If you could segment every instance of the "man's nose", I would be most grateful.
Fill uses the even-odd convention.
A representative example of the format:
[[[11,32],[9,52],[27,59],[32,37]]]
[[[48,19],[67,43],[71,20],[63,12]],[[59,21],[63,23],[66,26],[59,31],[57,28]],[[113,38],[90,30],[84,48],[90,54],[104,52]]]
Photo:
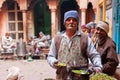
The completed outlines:
[[[96,33],[100,33],[100,30],[96,30]]]
[[[73,22],[73,19],[70,19],[70,22]]]

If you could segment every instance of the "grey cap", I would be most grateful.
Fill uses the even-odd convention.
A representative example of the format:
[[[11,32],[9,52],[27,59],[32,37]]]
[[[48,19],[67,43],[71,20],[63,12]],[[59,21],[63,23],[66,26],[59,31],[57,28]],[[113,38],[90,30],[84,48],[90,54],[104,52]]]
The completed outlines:
[[[92,26],[95,27],[96,25],[96,23],[92,22],[90,22],[86,24],[86,26],[89,30]]]
[[[107,34],[109,31],[109,25],[102,21],[99,21],[97,24],[96,28],[98,28],[98,27],[105,31]]]

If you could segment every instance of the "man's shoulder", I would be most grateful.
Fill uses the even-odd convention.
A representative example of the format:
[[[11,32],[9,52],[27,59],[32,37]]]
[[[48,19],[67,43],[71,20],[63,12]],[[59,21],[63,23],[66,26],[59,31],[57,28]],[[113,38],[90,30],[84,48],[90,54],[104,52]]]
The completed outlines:
[[[59,34],[55,36],[54,39],[55,42],[61,41],[62,37],[63,36]]]
[[[83,33],[81,33],[80,36],[82,39],[87,40],[88,39],[88,35]]]
[[[5,40],[7,39],[6,36],[2,36],[2,39]]]
[[[106,43],[107,44],[111,46],[113,45],[116,46],[116,44],[113,40],[112,38],[108,37]]]
[[[61,33],[55,35],[54,39],[61,38],[66,35],[64,31],[63,32],[59,32]]]
[[[61,37],[63,36],[61,34],[57,34],[57,36],[56,34],[54,38],[58,37],[56,38]]]

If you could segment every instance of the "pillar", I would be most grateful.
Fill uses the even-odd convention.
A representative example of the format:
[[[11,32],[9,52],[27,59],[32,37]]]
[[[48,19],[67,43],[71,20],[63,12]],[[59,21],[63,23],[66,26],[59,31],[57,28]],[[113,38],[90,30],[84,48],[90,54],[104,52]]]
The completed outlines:
[[[26,40],[26,25],[27,27],[26,23],[27,19],[26,18],[26,10],[24,10],[22,11],[23,17],[23,37],[25,42]]]
[[[86,9],[82,8],[81,11],[81,25],[85,24],[86,22]]]
[[[56,12],[56,9],[51,9],[51,24],[52,30],[51,28],[52,32],[51,30],[52,34],[52,37],[54,37],[56,33],[56,29],[55,25],[56,19],[55,21],[56,15],[55,16]]]
[[[57,24],[56,21],[56,10],[60,0],[46,0],[47,4],[48,4],[49,8],[51,11],[51,33],[52,35],[50,36],[54,37],[56,33],[56,29],[58,29],[55,27],[59,27],[55,25]]]

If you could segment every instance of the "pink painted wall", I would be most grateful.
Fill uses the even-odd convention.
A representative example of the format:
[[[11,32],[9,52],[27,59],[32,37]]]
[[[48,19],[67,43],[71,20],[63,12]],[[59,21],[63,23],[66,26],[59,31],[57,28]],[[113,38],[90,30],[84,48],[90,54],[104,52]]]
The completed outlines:
[[[6,13],[6,7],[2,7],[2,8],[0,12],[0,17],[1,15],[0,20],[0,37],[4,35],[7,30],[6,25],[7,27],[7,13],[6,15],[7,11]]]

